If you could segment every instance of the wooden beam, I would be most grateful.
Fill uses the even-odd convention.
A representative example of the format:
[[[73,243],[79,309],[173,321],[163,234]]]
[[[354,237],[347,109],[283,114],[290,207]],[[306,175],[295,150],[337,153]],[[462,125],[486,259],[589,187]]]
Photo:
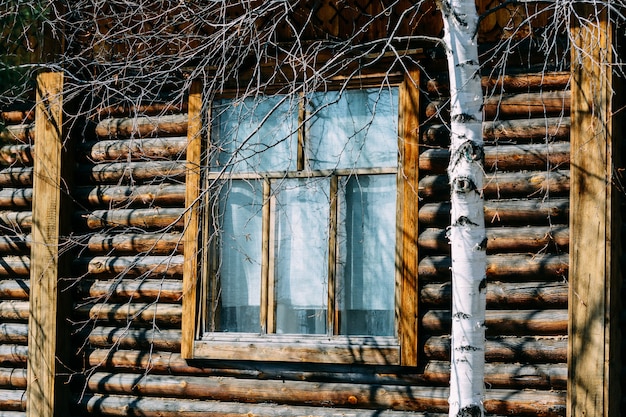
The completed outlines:
[[[395,316],[401,319],[398,325],[401,348],[401,364],[407,366],[416,366],[418,362],[418,352],[417,348],[418,334],[418,267],[418,194],[419,146],[419,116],[420,112],[419,71],[410,71],[401,86],[399,100],[399,148],[401,152],[401,165],[399,174],[398,201],[399,218],[397,222],[397,235],[400,258],[397,262],[401,288],[396,305],[399,310]]]
[[[194,345],[197,309],[197,300],[196,291],[197,287],[199,242],[198,243],[199,229],[199,205],[201,177],[200,172],[202,145],[201,133],[202,129],[202,84],[198,81],[193,81],[188,101],[188,122],[187,139],[188,137],[186,176],[186,198],[185,227],[183,233],[184,254],[183,277],[183,312],[181,354],[183,358],[190,359],[194,357]]]
[[[37,156],[34,161],[34,189],[32,238],[31,251],[31,285],[29,314],[27,416],[32,417],[48,417],[67,414],[67,395],[60,393],[64,386],[59,377],[61,341],[62,333],[60,329],[63,322],[60,305],[59,267],[62,197],[63,132],[62,126],[63,102],[62,98],[63,82],[63,73],[45,72],[37,76],[36,135],[35,147]]]
[[[611,114],[612,110],[612,27],[607,10],[596,10],[597,5],[579,3],[574,10],[579,19],[572,19],[572,64],[570,229],[569,322],[567,416],[610,416],[619,415],[621,362],[616,361],[619,323],[618,307],[620,294],[617,243],[619,235],[616,230],[619,219],[616,203],[618,195],[613,187],[614,144]]]

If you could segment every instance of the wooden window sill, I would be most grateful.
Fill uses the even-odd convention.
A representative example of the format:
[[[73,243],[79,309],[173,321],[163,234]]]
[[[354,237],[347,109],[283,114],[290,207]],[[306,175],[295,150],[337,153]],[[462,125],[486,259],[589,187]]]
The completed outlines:
[[[275,334],[262,336],[251,334],[245,334],[208,333],[203,338],[194,342],[194,357],[205,359],[267,361],[322,363],[347,364],[400,365],[400,346],[396,338],[388,337],[340,336],[335,337],[304,335],[279,335]]]

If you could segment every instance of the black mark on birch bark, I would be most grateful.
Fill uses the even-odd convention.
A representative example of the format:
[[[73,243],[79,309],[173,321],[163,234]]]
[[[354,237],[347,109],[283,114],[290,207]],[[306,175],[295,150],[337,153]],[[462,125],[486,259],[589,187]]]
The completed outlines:
[[[456,221],[454,225],[453,226],[477,226],[479,225],[471,221],[468,217],[464,216],[460,216]]]
[[[475,405],[471,405],[465,407],[461,409],[457,412],[456,417],[480,417],[481,415],[481,410],[479,406]]]

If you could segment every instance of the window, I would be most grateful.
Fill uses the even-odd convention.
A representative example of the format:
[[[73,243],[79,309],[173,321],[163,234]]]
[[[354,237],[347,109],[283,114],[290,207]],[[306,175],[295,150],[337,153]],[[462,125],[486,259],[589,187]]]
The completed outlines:
[[[279,95],[217,100],[211,103],[212,123],[208,143],[209,157],[201,174],[191,175],[206,192],[196,200],[188,179],[188,201],[201,201],[200,209],[189,213],[199,224],[188,246],[201,249],[202,256],[197,265],[191,256],[184,283],[193,289],[194,305],[189,309],[191,295],[185,294],[183,332],[193,336],[183,349],[184,357],[353,363],[416,364],[416,258],[408,263],[402,258],[407,254],[415,255],[417,191],[415,169],[408,169],[415,159],[417,93],[412,80],[395,85],[316,92],[306,96]]]

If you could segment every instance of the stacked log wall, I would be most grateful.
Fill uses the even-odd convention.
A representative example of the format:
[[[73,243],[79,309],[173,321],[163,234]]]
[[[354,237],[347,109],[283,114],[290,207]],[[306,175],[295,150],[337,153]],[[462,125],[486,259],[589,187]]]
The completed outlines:
[[[78,251],[75,262],[76,291],[74,317],[77,347],[84,356],[85,380],[75,388],[75,413],[83,415],[228,415],[360,415],[446,415],[447,389],[449,375],[450,261],[444,230],[449,222],[448,190],[445,169],[447,162],[445,116],[441,85],[431,92],[421,120],[430,120],[423,128],[420,167],[420,301],[420,368],[412,368],[182,360],[180,352],[182,249],[186,116],[182,111],[156,114],[142,113],[135,117],[118,112],[98,122],[92,137],[85,139],[79,150],[75,195]],[[565,408],[567,325],[568,165],[569,161],[568,74],[558,73],[539,78],[556,82],[554,87],[535,83],[535,77],[513,77],[505,86],[512,94],[490,108],[488,91],[486,111],[492,120],[496,113],[507,116],[485,122],[487,186],[485,190],[488,232],[487,399],[485,404],[489,414],[561,416]]]
[[[30,232],[32,221],[31,205],[32,201],[33,167],[32,151],[34,140],[34,111],[15,109],[4,109],[0,113],[0,416],[15,417],[24,416],[26,404],[25,394],[26,388],[26,375],[29,303]]]
[[[564,413],[567,378],[567,357],[568,291],[567,280],[569,231],[568,227],[569,205],[569,72],[521,74],[502,77],[498,82],[484,77],[485,100],[483,129],[485,144],[484,164],[486,177],[484,189],[488,263],[487,276],[487,308],[486,379],[488,387],[499,388],[512,384],[520,388],[526,382],[539,392],[548,391],[562,394],[560,408]],[[435,79],[423,86],[431,98],[424,112],[428,118],[422,137],[422,152],[420,158],[420,237],[420,307],[422,322],[420,337],[424,344],[426,367],[449,368],[449,337],[451,294],[449,246],[446,237],[446,227],[450,224],[447,179],[445,173],[448,157],[449,134],[445,125],[447,113],[445,83]],[[512,369],[501,381],[494,369]]]

